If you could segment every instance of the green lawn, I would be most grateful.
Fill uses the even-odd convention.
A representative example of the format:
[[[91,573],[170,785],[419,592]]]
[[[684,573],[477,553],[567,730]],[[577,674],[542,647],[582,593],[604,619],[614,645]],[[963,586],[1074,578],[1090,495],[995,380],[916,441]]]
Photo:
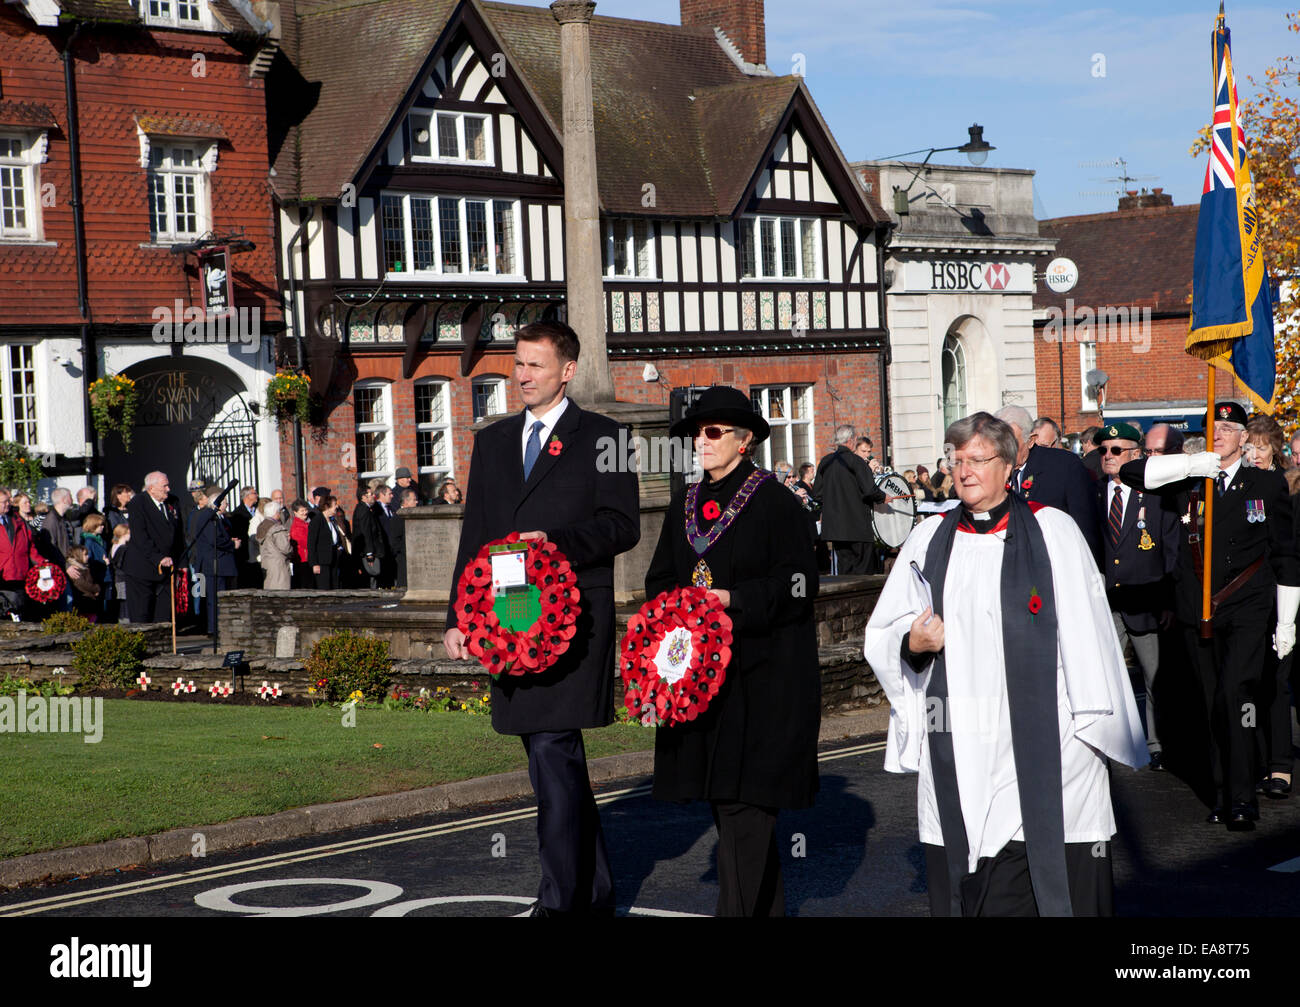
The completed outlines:
[[[395,792],[527,767],[520,740],[493,733],[488,716],[358,708],[355,727],[344,728],[338,708],[228,707],[109,699],[104,704],[102,741],[88,745],[80,734],[0,734],[0,857],[222,821],[320,803]],[[653,748],[654,731],[617,724],[584,734],[589,758]]]

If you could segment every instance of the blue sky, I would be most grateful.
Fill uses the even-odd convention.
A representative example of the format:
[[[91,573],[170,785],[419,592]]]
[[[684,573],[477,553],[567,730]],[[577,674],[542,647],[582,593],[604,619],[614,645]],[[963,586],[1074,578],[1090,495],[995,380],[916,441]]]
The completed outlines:
[[[1021,0],[766,0],[768,66],[778,73],[790,73],[796,54],[803,54],[810,90],[849,160],[880,158],[919,148],[954,146],[966,142],[968,125],[978,122],[995,148],[988,165],[1035,169],[1036,213],[1041,218],[1114,210],[1118,157],[1126,159],[1128,175],[1141,177],[1127,188],[1161,186],[1179,205],[1198,201],[1205,166],[1186,154],[1199,129],[1211,116],[1210,41],[1218,0],[1138,0],[1115,6]],[[1248,93],[1245,73],[1260,77],[1275,58],[1300,49],[1300,37],[1286,31],[1285,11],[1300,9],[1300,4],[1228,2],[1226,6],[1240,93]],[[597,14],[678,23],[678,0],[598,0]],[[1094,76],[1095,54],[1103,55],[1105,76]]]

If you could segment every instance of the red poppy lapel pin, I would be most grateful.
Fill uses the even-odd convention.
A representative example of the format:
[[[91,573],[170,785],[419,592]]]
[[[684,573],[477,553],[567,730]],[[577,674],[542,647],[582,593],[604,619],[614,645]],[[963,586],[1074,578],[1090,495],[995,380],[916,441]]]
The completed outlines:
[[[701,510],[702,515],[706,520],[713,521],[717,519],[720,515],[720,507],[716,501],[709,500],[705,502]]]
[[[1032,475],[1022,481],[1022,488],[1027,492],[1032,489],[1034,478]]]
[[[563,444],[557,436],[553,434],[548,444],[548,451],[551,456],[559,456],[563,449]]]
[[[1033,617],[1041,611],[1043,605],[1042,598],[1035,587],[1031,587],[1031,595],[1028,602],[1028,608],[1031,615],[1031,622],[1033,622]]]

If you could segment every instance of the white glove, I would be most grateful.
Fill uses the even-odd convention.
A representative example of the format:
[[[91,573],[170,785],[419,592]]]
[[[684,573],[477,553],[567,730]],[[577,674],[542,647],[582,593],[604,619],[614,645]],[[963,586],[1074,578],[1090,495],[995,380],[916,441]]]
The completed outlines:
[[[1146,488],[1150,490],[1191,477],[1212,478],[1220,471],[1220,456],[1213,452],[1203,452],[1195,455],[1189,455],[1180,453],[1150,456],[1146,462],[1143,480]]]
[[[1277,585],[1277,598],[1278,621],[1273,640],[1273,646],[1280,659],[1284,658],[1293,650],[1296,640],[1296,627],[1295,623],[1297,612],[1300,608],[1300,587],[1283,585]]]

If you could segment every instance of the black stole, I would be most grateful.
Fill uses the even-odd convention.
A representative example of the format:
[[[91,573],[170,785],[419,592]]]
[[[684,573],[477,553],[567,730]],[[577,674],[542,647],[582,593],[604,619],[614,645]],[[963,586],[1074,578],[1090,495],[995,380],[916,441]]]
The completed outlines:
[[[1050,560],[1042,532],[1028,504],[1012,493],[1001,573],[1002,627],[1013,752],[1032,887],[1040,916],[1072,916],[1064,844],[1064,821],[1057,693],[1057,618]],[[944,715],[928,721],[928,738],[952,896],[951,915],[962,916],[962,880],[967,876],[969,847],[961,810],[950,722],[945,656],[942,650],[934,657],[927,694],[927,714],[935,699]],[[947,566],[963,510],[958,506],[947,514],[927,549],[923,573],[931,585],[935,615],[943,616],[943,593]],[[1028,604],[1034,588],[1042,600],[1041,610],[1031,616]]]

